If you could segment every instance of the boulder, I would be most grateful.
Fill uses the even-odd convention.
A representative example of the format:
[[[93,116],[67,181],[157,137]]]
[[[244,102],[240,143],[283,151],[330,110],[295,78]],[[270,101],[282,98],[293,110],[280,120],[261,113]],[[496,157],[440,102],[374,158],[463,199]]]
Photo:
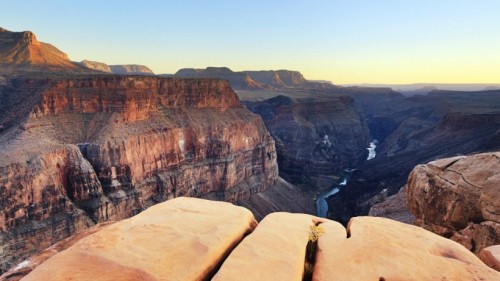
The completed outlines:
[[[424,165],[417,165],[409,176],[407,186],[407,203],[409,210],[417,217],[416,224],[446,237],[452,237],[477,254],[484,248],[491,245],[500,244],[500,188],[500,152],[492,152],[437,160]]]

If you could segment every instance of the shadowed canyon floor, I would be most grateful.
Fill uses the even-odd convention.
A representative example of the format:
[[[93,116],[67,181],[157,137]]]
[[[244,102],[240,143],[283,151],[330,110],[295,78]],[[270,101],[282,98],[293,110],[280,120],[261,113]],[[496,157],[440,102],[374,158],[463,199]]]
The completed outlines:
[[[500,273],[488,267],[461,245],[420,228],[382,218],[361,217],[351,220],[347,230],[339,223],[302,214],[276,213],[269,215],[258,225],[249,210],[226,203],[190,198],[177,198],[154,206],[136,216],[111,225],[78,241],[71,247],[55,255],[37,267],[22,280],[133,280],[187,280],[265,280],[303,280],[305,252],[310,226],[317,224],[324,229],[324,234],[319,237],[312,280],[498,280]]]

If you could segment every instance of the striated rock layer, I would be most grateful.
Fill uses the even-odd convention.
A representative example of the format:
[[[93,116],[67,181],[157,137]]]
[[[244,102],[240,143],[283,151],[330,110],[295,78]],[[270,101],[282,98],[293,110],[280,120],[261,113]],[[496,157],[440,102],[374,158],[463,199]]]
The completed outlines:
[[[0,136],[0,213],[1,267],[4,271],[10,265],[59,240],[99,222],[127,218],[156,203],[179,196],[197,197],[211,193],[218,199],[233,202],[244,199],[271,186],[278,177],[274,144],[260,117],[242,107],[236,95],[225,81],[205,79],[198,80],[164,79],[153,77],[119,77],[106,75],[65,79],[17,79],[0,88],[3,107],[0,113],[0,124],[4,129]],[[20,124],[14,121],[23,119]]]
[[[22,280],[50,281],[69,280],[161,280],[189,281],[196,280],[284,280],[303,280],[306,256],[315,256],[315,264],[312,270],[312,280],[499,280],[500,273],[488,267],[461,245],[418,227],[383,218],[365,217],[353,218],[346,229],[340,223],[303,214],[277,213],[269,214],[258,226],[248,210],[225,203],[188,198],[178,198],[159,204],[132,218],[111,225],[77,242],[71,247],[55,255],[39,266]],[[309,246],[309,232],[314,224],[319,226],[323,233],[319,236],[316,249]]]
[[[491,245],[500,244],[500,199],[500,152],[494,152],[436,160],[424,165],[417,165],[410,175],[407,185],[407,202],[409,209],[416,217],[416,224],[443,236],[448,237],[460,243],[473,252],[478,253],[484,248]]]

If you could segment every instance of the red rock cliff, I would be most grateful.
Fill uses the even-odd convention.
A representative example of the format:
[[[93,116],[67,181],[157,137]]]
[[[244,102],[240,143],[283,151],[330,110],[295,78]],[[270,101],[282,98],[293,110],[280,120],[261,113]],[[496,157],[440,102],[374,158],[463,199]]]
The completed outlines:
[[[4,129],[0,136],[0,226],[1,254],[4,267],[58,240],[98,222],[129,217],[158,202],[180,196],[198,196],[207,195],[231,202],[242,200],[272,185],[277,178],[276,156],[273,142],[260,117],[242,107],[236,95],[225,81],[210,79],[163,79],[154,77],[94,76],[68,79],[27,79],[14,81],[1,89],[3,103],[10,105],[0,116],[0,124]],[[24,121],[17,125],[13,120],[25,115]]]

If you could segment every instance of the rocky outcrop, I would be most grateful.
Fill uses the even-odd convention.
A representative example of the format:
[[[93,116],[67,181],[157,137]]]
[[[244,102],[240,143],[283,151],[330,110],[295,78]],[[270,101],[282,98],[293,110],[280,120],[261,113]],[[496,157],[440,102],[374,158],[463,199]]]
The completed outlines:
[[[416,224],[443,236],[448,237],[460,243],[473,252],[478,253],[484,248],[491,245],[500,244],[500,199],[500,153],[494,152],[436,160],[425,165],[418,165],[411,173],[408,179],[407,190],[407,201],[409,209],[417,218]]]
[[[104,75],[66,79],[19,79],[2,88],[3,98],[12,106],[0,115],[0,124],[5,124],[6,129],[0,136],[0,238],[2,242],[2,269],[59,240],[99,222],[127,218],[156,203],[182,196],[198,197],[209,194],[218,199],[232,202],[248,199],[251,195],[272,186],[278,177],[274,144],[260,117],[241,106],[236,95],[225,81],[204,79],[200,80],[165,79],[153,77],[133,77]],[[25,120],[18,124],[13,122],[17,119]]]
[[[498,280],[500,273],[486,266],[475,256],[460,245],[416,226],[408,225],[382,218],[360,217],[352,219],[347,230],[339,223],[302,214],[278,213],[268,215],[257,227],[250,211],[226,203],[187,198],[178,198],[159,204],[132,218],[114,224],[78,241],[71,247],[53,256],[29,274],[22,280],[89,280],[220,280],[303,280],[305,258],[312,253],[316,260],[311,280]],[[324,231],[318,237],[316,250],[309,247],[311,227],[316,225]]]
[[[140,65],[130,64],[132,65],[110,65],[109,67],[114,74],[120,74],[139,75],[154,75],[153,71],[146,66]]]
[[[267,127],[275,140],[281,177],[295,184],[305,184],[321,188],[327,188],[337,181],[344,169],[356,167],[366,159],[369,140],[368,129],[356,107],[353,99],[345,96],[331,97],[327,99],[313,98],[296,99],[284,96],[279,96],[260,102],[248,102],[244,103],[250,110],[262,116]]]
[[[500,273],[488,268],[475,256],[460,245],[454,242],[415,226],[399,223],[385,218],[363,217],[357,217],[350,220],[347,231],[339,224],[334,222],[326,222],[319,225],[324,229],[324,233],[319,239],[315,266],[312,280],[318,281],[323,280],[468,280],[495,280],[500,278]]]
[[[79,66],[69,60],[67,55],[52,45],[50,44],[38,41],[34,33],[30,31],[18,32],[13,32],[0,28],[0,66],[3,68],[10,68],[31,66],[40,67],[46,67],[51,69],[68,70],[80,68]]]
[[[254,229],[256,223],[250,211],[227,203],[183,198],[177,198],[166,203],[157,205],[132,218],[111,225],[94,234],[79,241],[70,248],[54,256],[38,267],[22,280],[65,280],[69,278],[76,280],[209,280],[225,258],[247,233]]]

